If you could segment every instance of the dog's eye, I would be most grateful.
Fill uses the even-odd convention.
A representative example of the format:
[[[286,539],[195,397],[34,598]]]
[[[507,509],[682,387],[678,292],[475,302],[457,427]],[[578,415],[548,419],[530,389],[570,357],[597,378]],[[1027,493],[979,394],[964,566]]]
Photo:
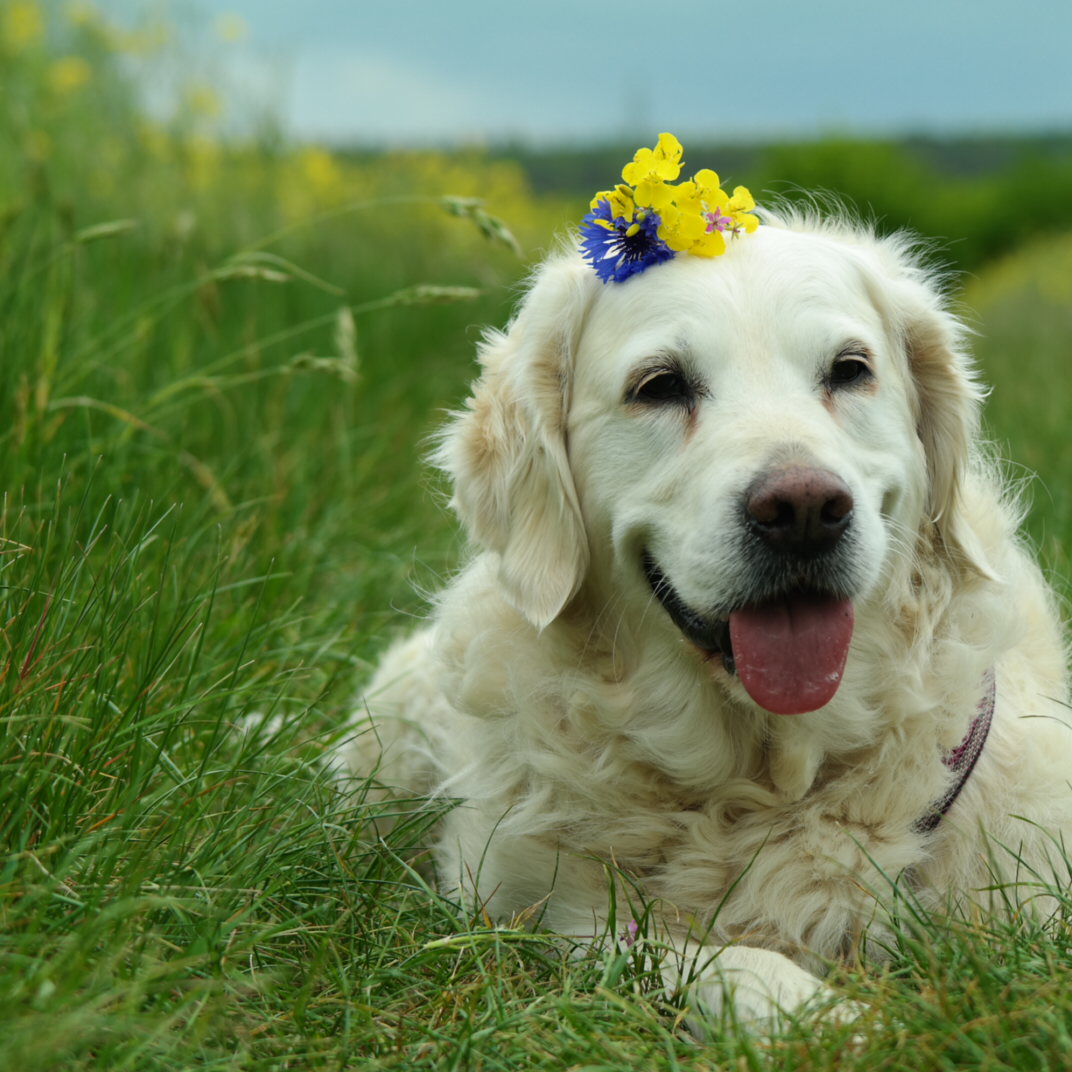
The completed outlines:
[[[663,370],[649,374],[633,391],[633,398],[637,401],[653,403],[681,402],[690,403],[694,400],[695,394],[691,384],[678,372],[671,370]]]
[[[843,354],[838,357],[833,364],[827,377],[827,384],[830,389],[836,389],[857,386],[870,381],[873,377],[873,372],[868,362],[860,356],[855,354]]]

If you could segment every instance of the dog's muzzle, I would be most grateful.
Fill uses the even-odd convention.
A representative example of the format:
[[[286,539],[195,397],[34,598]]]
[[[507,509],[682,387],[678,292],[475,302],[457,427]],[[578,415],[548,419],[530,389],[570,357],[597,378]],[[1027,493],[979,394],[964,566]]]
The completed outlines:
[[[651,589],[682,634],[708,656],[720,655],[726,671],[737,674],[750,697],[761,707],[776,714],[797,714],[816,710],[830,702],[841,682],[855,623],[843,543],[852,526],[854,503],[849,487],[829,470],[797,465],[767,471],[743,495],[743,579],[740,598],[732,607],[704,614],[683,600],[650,550],[643,551],[642,566]]]

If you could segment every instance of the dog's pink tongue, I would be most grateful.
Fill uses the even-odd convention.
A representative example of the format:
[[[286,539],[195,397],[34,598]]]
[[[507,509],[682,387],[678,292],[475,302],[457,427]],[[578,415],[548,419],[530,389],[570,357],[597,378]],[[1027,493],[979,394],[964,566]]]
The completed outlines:
[[[787,715],[809,712],[820,708],[831,700],[840,685],[854,626],[854,613],[851,601],[817,597],[796,597],[734,612],[730,617],[730,635],[736,670],[744,687],[755,702],[772,713]]]

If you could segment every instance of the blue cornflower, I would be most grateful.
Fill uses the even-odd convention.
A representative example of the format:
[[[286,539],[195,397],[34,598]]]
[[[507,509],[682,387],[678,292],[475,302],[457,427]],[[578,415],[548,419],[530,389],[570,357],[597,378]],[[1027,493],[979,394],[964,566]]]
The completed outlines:
[[[674,257],[675,253],[658,235],[660,220],[659,214],[650,209],[638,212],[633,222],[612,215],[612,208],[607,198],[600,198],[594,209],[583,218],[580,225],[582,252],[603,282],[621,282],[638,272]]]

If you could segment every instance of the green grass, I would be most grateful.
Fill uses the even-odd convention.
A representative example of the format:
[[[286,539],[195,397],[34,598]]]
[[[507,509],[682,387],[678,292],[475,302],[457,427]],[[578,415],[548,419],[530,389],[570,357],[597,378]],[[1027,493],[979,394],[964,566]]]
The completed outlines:
[[[424,608],[421,597],[459,562],[460,540],[420,459],[422,440],[466,389],[479,325],[503,322],[524,262],[467,218],[451,217],[439,195],[499,191],[489,204],[523,235],[527,258],[548,239],[563,207],[527,198],[513,170],[473,159],[392,158],[341,173],[271,140],[221,152],[206,181],[187,130],[150,138],[93,26],[71,45],[94,60],[97,97],[61,103],[41,95],[53,55],[39,42],[2,54],[10,94],[0,121],[0,774],[0,1069],[857,1069],[1060,1068],[1072,1063],[1069,930],[1062,920],[1044,928],[982,920],[908,925],[888,969],[840,974],[841,985],[871,1009],[855,1029],[793,1025],[764,1043],[728,1028],[701,1046],[689,1039],[639,951],[577,958],[550,936],[497,932],[438,898],[413,871],[429,820],[413,805],[385,843],[372,836],[362,787],[333,784],[320,760],[340,732],[375,655]],[[995,383],[988,424],[1016,463],[1038,471],[1028,529],[1061,588],[1070,572],[1072,455],[1066,436],[1069,240],[1065,235],[981,268],[967,288],[988,379]],[[409,287],[478,287],[473,301],[434,302],[460,293]],[[32,119],[48,114],[48,152]]]

